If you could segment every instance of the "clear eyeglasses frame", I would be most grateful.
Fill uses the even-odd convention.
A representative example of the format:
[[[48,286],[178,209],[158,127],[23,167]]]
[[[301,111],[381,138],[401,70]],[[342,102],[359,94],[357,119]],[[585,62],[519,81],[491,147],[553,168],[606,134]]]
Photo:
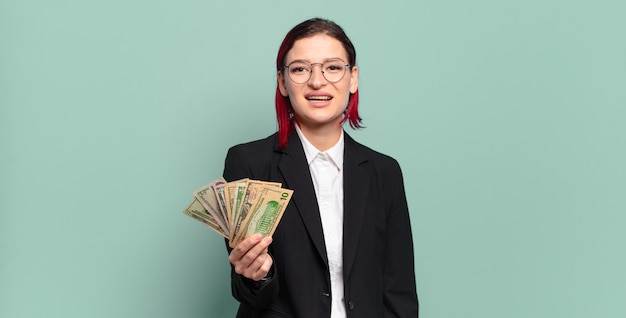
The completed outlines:
[[[334,83],[341,81],[345,75],[347,71],[351,66],[341,59],[338,58],[334,59],[330,59],[322,63],[310,63],[305,61],[299,60],[292,61],[291,63],[283,67],[291,81],[297,84],[303,84],[308,82],[313,74],[313,65],[320,65],[323,77],[329,82]]]

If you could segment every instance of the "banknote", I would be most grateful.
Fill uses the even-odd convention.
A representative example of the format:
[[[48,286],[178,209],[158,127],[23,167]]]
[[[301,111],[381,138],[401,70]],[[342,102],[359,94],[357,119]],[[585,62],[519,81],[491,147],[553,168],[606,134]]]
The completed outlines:
[[[215,220],[228,236],[230,233],[229,223],[226,214],[221,211],[214,188],[227,182],[223,178],[219,178],[200,188],[196,190],[193,194],[200,202],[208,212]]]
[[[225,217],[225,220],[229,222],[230,218],[230,211],[228,210],[226,200],[224,186],[227,184],[221,184],[214,187],[214,190],[218,204],[220,210]],[[230,225],[227,226],[230,228]]]
[[[256,202],[251,208],[247,216],[242,222],[238,232],[234,233],[234,238],[229,239],[229,245],[233,247],[246,238],[256,233],[260,233],[264,236],[271,236],[274,232],[294,192],[289,189],[267,187],[262,189]]]
[[[236,206],[230,223],[234,226],[233,230],[229,234],[231,240],[235,238],[236,233],[239,233],[241,225],[247,216],[250,209],[259,198],[259,194],[264,187],[280,187],[282,183],[272,182],[265,182],[257,180],[246,180],[245,184],[239,182],[236,187],[238,199],[236,201]],[[240,188],[245,185],[245,188]]]
[[[234,235],[238,230],[239,224],[237,223],[240,218],[241,212],[240,207],[245,195],[246,189],[248,185],[249,180],[246,180],[242,182],[234,182],[234,189],[232,195],[233,204],[232,205],[232,211],[230,216],[230,220],[229,224],[233,224],[235,227],[230,234],[230,239],[232,239]],[[231,187],[226,187],[229,189]]]
[[[208,212],[200,202],[198,199],[194,198],[192,201],[183,212],[183,214],[187,215],[203,223],[216,232],[224,237],[228,238],[228,236],[223,230],[212,216]]]

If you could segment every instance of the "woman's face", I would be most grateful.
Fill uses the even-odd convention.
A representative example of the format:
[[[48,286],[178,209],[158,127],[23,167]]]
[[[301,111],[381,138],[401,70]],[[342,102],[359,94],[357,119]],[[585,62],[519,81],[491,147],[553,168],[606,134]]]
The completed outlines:
[[[355,66],[347,69],[342,79],[336,82],[329,82],[322,73],[322,63],[338,58],[348,64],[348,56],[341,42],[334,38],[323,34],[318,34],[313,36],[300,39],[296,41],[285,57],[285,65],[289,65],[294,61],[303,61],[312,65],[312,74],[308,80],[300,85],[289,78],[290,68],[278,73],[278,81],[279,89],[282,95],[289,98],[299,125],[312,129],[317,129],[327,127],[341,127],[342,115],[348,104],[350,94],[355,93],[358,87],[358,70]],[[331,78],[330,70],[327,70],[327,77]]]

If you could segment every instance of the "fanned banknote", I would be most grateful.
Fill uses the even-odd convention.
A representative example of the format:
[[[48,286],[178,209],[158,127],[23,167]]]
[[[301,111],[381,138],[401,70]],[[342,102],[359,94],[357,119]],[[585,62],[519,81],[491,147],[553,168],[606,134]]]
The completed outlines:
[[[268,187],[262,189],[259,197],[251,208],[246,217],[241,223],[237,232],[231,233],[231,238],[229,242],[230,247],[234,247],[240,242],[246,238],[256,233],[260,233],[264,236],[271,236],[274,232],[291,198],[293,191],[288,189]]]
[[[251,207],[258,201],[260,197],[259,195],[263,189],[280,187],[281,183],[271,182],[264,182],[256,180],[247,180],[245,189],[238,189],[238,195],[241,195],[241,201],[235,210],[235,212],[232,216],[231,224],[233,224],[233,230],[230,234],[230,240],[233,241],[237,233],[241,232],[241,226],[248,215]]]
[[[228,236],[219,225],[198,200],[194,198],[192,201],[183,212],[183,214],[187,215],[193,218],[206,225],[210,228],[215,231],[219,234],[227,238]]]
[[[233,247],[246,238],[256,233],[260,233],[264,236],[272,236],[293,194],[293,190],[281,188],[281,183],[247,179],[242,179],[227,183],[223,178],[219,178],[193,192],[195,198],[182,213],[199,221],[229,240],[229,245]]]
[[[227,186],[225,186],[227,192],[226,196],[230,203],[230,207],[231,211],[229,223],[230,227],[234,229],[230,234],[230,238],[232,241],[233,236],[238,230],[238,224],[237,222],[240,218],[240,207],[244,197],[249,180],[245,179],[232,182]]]
[[[223,178],[219,178],[204,186],[197,190],[193,193],[196,198],[208,212],[215,220],[219,225],[226,235],[230,235],[230,231],[225,213],[222,213],[218,203],[216,195],[214,189],[217,186],[227,183]]]

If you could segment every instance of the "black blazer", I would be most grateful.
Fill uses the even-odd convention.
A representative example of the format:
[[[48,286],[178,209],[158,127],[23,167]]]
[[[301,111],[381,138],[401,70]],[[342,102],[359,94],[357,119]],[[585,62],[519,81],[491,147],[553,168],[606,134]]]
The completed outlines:
[[[348,317],[361,318],[401,317],[406,318],[418,317],[418,303],[415,284],[413,244],[408,210],[400,167],[394,159],[363,146],[344,133],[345,146],[344,159],[344,233],[343,251],[345,292],[343,296]],[[285,188],[294,190],[293,196],[273,236],[269,251],[274,261],[272,278],[259,288],[249,280],[231,270],[233,295],[240,303],[237,318],[269,318],[273,317],[318,318],[330,317],[331,297],[342,297],[342,295],[330,295],[330,276],[320,215],[313,184],[304,151],[298,135],[294,132],[289,138],[287,148],[278,149],[276,133],[265,139],[235,146],[228,150],[223,177],[229,181],[244,178],[281,182]]]

